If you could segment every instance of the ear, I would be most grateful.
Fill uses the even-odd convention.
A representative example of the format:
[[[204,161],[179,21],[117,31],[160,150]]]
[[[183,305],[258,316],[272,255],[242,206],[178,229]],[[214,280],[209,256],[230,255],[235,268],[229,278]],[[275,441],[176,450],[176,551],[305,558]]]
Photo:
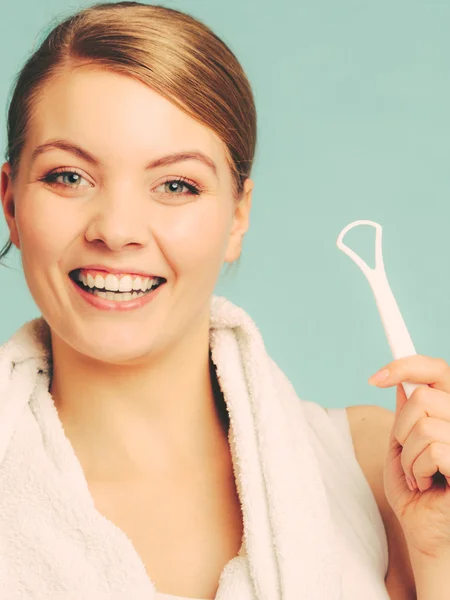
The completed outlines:
[[[11,176],[11,165],[7,163],[2,164],[1,177],[1,186],[0,188],[2,205],[4,214],[6,220],[10,235],[11,242],[19,249],[20,247],[20,240],[16,223],[15,212],[15,207],[13,191],[13,186]]]
[[[228,245],[225,256],[224,261],[231,263],[237,260],[241,254],[242,248],[243,238],[249,227],[250,221],[250,215],[252,200],[252,195],[254,183],[251,179],[247,179],[244,184],[244,188],[241,199],[237,202],[234,210],[233,225],[230,234]]]

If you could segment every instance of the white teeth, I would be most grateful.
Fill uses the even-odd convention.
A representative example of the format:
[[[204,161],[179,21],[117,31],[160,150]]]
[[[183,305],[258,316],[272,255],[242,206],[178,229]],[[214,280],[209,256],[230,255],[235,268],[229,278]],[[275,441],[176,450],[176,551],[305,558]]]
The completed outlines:
[[[106,294],[106,298],[109,300],[113,300],[115,299],[115,295],[114,292],[110,291],[107,291]]]
[[[106,298],[106,292],[103,292],[97,291],[96,294],[97,295],[102,298]]]
[[[125,293],[123,294],[122,295],[122,301],[127,301],[131,300],[132,296],[131,293]]]
[[[101,275],[97,275],[95,278],[95,287],[99,289],[103,289],[105,287],[105,283],[104,279]]]
[[[121,292],[121,300],[130,299],[135,296],[130,293],[134,292],[143,293],[148,291],[157,284],[159,278],[125,275],[120,278],[113,274],[109,273],[104,277],[98,273],[95,277],[90,273],[86,274],[78,271],[75,278],[87,287],[105,291],[105,297],[113,298],[109,295],[115,292]],[[117,294],[115,299],[119,300],[119,294]]]
[[[119,284],[119,291],[124,292],[130,292],[132,291],[133,287],[132,277],[129,275],[125,275],[120,279]]]
[[[111,274],[108,274],[105,279],[104,281],[105,289],[109,291],[114,292],[119,290],[119,281],[117,277]]]

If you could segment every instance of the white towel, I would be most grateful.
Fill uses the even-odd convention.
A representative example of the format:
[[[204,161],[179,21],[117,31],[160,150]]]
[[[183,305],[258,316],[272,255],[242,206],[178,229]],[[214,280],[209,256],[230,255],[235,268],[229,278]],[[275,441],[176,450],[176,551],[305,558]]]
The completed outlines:
[[[318,405],[300,400],[286,377],[268,355],[257,327],[245,311],[223,298],[213,296],[211,305],[210,336],[211,352],[230,417],[230,445],[244,520],[244,538],[248,556],[235,558],[226,565],[220,579],[216,600],[348,600],[342,582],[345,557],[331,518],[330,501],[324,481],[327,469],[337,478],[341,469],[348,488],[346,508],[355,519],[366,519],[358,498],[352,496],[352,477],[360,483],[358,466],[348,452],[324,409]],[[64,432],[49,392],[51,365],[48,324],[41,318],[26,323],[0,350],[0,598],[44,600],[155,600],[155,589],[127,535],[95,510],[81,466]]]

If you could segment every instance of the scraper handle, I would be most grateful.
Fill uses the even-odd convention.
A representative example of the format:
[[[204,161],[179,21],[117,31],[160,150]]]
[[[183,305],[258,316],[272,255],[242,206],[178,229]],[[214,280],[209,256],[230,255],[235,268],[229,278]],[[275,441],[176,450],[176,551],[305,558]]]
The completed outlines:
[[[376,222],[365,220],[360,220],[350,224],[342,230],[337,239],[337,247],[353,260],[365,275],[373,291],[386,336],[394,358],[397,359],[417,354],[389,284],[385,271],[382,250],[382,227]],[[376,228],[375,268],[370,268],[363,259],[343,243],[343,238],[350,230],[360,225],[369,225]],[[419,385],[405,382],[403,388],[408,399]]]

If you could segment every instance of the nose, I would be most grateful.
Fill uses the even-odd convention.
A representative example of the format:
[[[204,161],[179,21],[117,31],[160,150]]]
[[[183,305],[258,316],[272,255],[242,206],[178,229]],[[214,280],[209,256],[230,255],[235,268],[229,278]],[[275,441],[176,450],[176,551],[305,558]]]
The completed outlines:
[[[85,232],[85,237],[88,242],[95,242],[99,241],[106,245],[110,250],[116,252],[130,245],[138,247],[142,247],[149,243],[150,233],[149,216],[146,212],[141,199],[133,197],[129,194],[116,195],[109,194],[97,199],[95,203],[95,212],[91,217]]]

